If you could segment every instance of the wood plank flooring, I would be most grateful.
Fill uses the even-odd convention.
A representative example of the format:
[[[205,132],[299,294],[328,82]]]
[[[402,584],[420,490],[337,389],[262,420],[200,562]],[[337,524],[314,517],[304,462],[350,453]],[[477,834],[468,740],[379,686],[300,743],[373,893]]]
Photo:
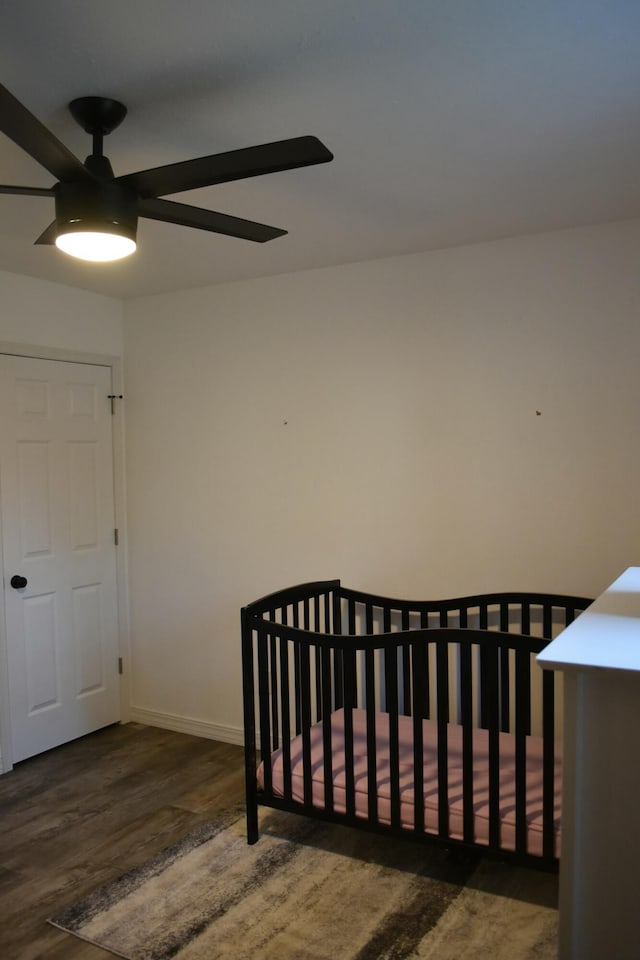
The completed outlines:
[[[16,765],[13,771],[0,777],[0,958],[13,960],[113,960],[113,955],[69,936],[46,923],[47,918],[106,881],[111,880],[155,854],[222,809],[242,801],[244,794],[244,773],[241,747],[131,723],[113,726]]]

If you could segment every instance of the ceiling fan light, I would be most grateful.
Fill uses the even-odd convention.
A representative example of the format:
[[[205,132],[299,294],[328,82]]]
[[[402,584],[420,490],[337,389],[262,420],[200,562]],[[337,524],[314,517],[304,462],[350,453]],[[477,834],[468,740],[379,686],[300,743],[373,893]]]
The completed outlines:
[[[106,262],[121,259],[133,253],[136,249],[137,211],[137,198],[131,189],[114,181],[99,181],[78,183],[60,183],[55,186],[56,214],[56,247],[74,257],[93,262]]]
[[[100,232],[96,230],[77,230],[58,234],[55,242],[57,247],[64,252],[74,257],[93,262],[105,262],[123,259],[136,251],[136,242],[131,237],[112,232]]]

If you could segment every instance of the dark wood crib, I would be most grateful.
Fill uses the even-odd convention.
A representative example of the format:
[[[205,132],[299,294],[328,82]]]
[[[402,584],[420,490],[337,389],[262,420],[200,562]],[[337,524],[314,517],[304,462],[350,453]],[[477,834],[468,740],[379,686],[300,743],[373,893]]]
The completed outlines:
[[[356,827],[412,837],[417,840],[461,845],[529,866],[557,870],[560,844],[561,742],[560,680],[536,664],[535,656],[592,601],[584,598],[533,593],[486,594],[441,601],[413,602],[389,599],[342,587],[339,579],[293,586],[251,603],[242,610],[242,649],[248,842],[258,841],[258,804]]]

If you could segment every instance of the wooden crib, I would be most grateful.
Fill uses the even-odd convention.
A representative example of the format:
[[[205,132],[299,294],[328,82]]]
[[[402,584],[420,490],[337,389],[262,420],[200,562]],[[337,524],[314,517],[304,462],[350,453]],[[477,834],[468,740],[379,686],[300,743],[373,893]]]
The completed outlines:
[[[417,840],[462,845],[529,866],[557,869],[560,845],[561,756],[557,680],[534,663],[536,655],[592,601],[584,598],[530,593],[486,594],[442,601],[413,602],[389,599],[346,588],[336,580],[293,586],[251,603],[242,610],[243,688],[248,842],[258,841],[258,804],[357,827],[412,837]]]

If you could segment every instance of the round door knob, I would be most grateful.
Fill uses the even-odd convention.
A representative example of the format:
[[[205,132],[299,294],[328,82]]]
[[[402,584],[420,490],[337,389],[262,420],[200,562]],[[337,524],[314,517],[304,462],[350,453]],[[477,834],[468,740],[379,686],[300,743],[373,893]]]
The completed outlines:
[[[18,575],[13,575],[10,581],[11,586],[15,589],[19,589],[23,588],[27,586],[27,580],[24,576]]]

